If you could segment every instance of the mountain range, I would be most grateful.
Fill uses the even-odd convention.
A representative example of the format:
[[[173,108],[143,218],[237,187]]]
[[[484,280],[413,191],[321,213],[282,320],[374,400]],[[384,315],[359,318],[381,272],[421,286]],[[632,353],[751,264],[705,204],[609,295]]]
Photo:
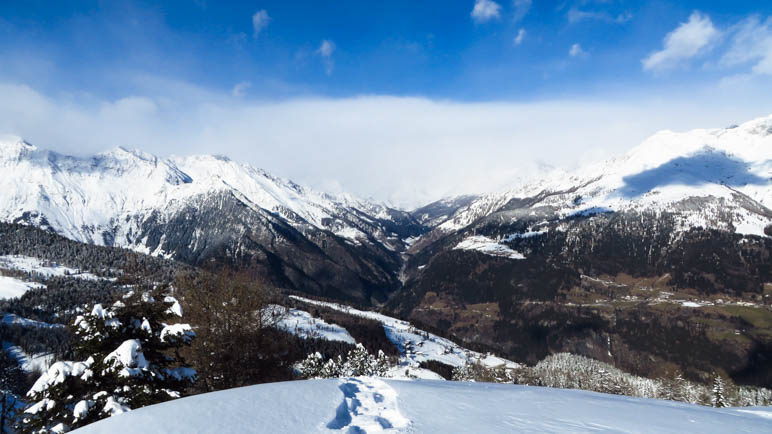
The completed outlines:
[[[557,171],[502,192],[447,198],[408,212],[346,195],[321,193],[221,156],[160,157],[122,147],[84,159],[39,149],[19,138],[0,139],[0,221],[33,225],[84,243],[122,247],[195,265],[243,267],[258,270],[270,286],[367,305],[377,304],[401,316],[492,347],[515,360],[533,361],[555,351],[570,351],[610,362],[636,373],[654,376],[676,368],[696,377],[721,368],[737,380],[772,385],[772,316],[769,309],[772,279],[772,115],[727,128],[657,133],[624,155],[570,172]]]

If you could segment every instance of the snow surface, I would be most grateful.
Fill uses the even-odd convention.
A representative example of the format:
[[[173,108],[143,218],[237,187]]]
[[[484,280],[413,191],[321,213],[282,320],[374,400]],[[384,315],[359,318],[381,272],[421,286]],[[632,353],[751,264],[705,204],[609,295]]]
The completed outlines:
[[[49,353],[41,353],[30,355],[25,352],[21,347],[13,345],[8,342],[3,342],[3,350],[7,352],[10,357],[17,361],[17,362],[24,372],[28,373],[39,372],[45,372],[51,365],[54,361],[54,355]]]
[[[319,338],[334,341],[340,341],[352,344],[356,344],[355,340],[346,329],[338,325],[328,323],[321,319],[315,318],[308,312],[292,308],[288,309],[282,306],[276,305],[272,305],[265,309],[271,314],[276,314],[280,318],[276,325],[279,328],[295,335],[306,338]]]
[[[188,397],[131,411],[87,426],[74,432],[83,433],[230,433],[312,433],[337,432],[360,433],[461,433],[546,432],[563,433],[568,432],[759,433],[772,431],[772,407],[718,409],[668,401],[634,398],[581,391],[486,383],[386,380],[360,377],[347,379],[313,380],[265,384]]]
[[[42,288],[46,286],[39,283],[22,281],[18,279],[6,276],[0,276],[0,299],[5,299],[19,297],[31,289]]]
[[[466,237],[465,239],[453,248],[456,250],[474,250],[492,256],[504,257],[511,259],[525,259],[525,256],[503,244],[501,244],[490,238],[479,235]]]
[[[40,327],[44,328],[63,327],[67,327],[63,324],[59,324],[43,322],[20,317],[14,314],[5,313],[0,321],[1,323],[6,324],[13,324],[20,325],[26,327]]]
[[[88,280],[98,280],[102,278],[90,273],[68,267],[52,262],[33,257],[18,255],[5,255],[0,257],[0,268],[16,270],[42,275],[47,278],[65,276]],[[111,281],[116,279],[107,279]]]
[[[116,350],[105,356],[104,363],[118,370],[119,376],[127,377],[139,375],[143,369],[147,369],[149,365],[143,354],[140,341],[137,339],[125,340]]]

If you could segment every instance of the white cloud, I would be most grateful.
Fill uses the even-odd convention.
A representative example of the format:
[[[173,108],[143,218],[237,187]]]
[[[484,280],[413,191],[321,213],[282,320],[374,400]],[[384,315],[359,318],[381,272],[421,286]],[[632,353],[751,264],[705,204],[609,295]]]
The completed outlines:
[[[261,10],[257,12],[252,16],[253,33],[253,37],[257,38],[260,32],[266,27],[267,27],[271,19],[265,10]]]
[[[575,43],[570,47],[569,51],[569,55],[572,57],[579,57],[587,55],[587,52],[583,50],[580,44],[579,43]]]
[[[662,50],[654,52],[642,60],[643,68],[650,71],[659,72],[665,71],[681,65],[684,61],[692,58],[706,51],[720,36],[720,31],[715,28],[709,17],[695,11],[691,15],[688,21],[680,23],[678,27],[664,37],[664,46]]]
[[[89,155],[121,144],[161,155],[175,154],[220,153],[315,188],[339,188],[360,195],[411,207],[450,194],[489,191],[514,184],[519,176],[537,174],[539,162],[563,168],[624,152],[661,128],[680,130],[699,127],[721,127],[770,113],[767,95],[772,93],[772,82],[759,77],[745,88],[708,86],[702,91],[691,89],[667,90],[667,98],[642,91],[638,96],[627,92],[618,98],[594,99],[566,99],[531,102],[457,102],[405,97],[369,96],[336,99],[326,98],[305,98],[280,101],[257,101],[214,92],[185,83],[158,82],[158,86],[136,95],[114,100],[57,93],[53,97],[27,86],[0,82],[0,95],[14,104],[0,104],[0,133],[18,134],[37,146],[78,155]]]
[[[731,43],[729,48],[722,57],[720,63],[725,66],[731,67],[746,64],[752,64],[750,73],[772,75],[772,17],[768,17],[763,23],[757,16],[753,16],[735,25],[731,30]]]
[[[247,81],[243,81],[245,82],[240,82],[235,85],[232,90],[232,95],[236,97],[240,97],[244,95],[248,89],[252,86],[251,82]]]
[[[610,23],[623,24],[632,19],[632,14],[627,11],[614,16],[607,12],[601,11],[586,11],[573,7],[567,12],[567,18],[571,24],[586,20],[596,20]]]
[[[513,41],[514,45],[516,46],[520,45],[523,41],[526,35],[526,31],[524,28],[520,28],[516,36]]]
[[[334,62],[332,58],[333,53],[336,49],[336,46],[333,41],[329,40],[323,40],[319,47],[315,52],[322,57],[325,65],[325,71],[327,75],[331,75],[334,68]]]
[[[320,55],[327,58],[331,57],[336,48],[335,43],[329,40],[323,40],[318,50],[317,51]]]
[[[501,5],[491,0],[476,0],[472,11],[470,15],[475,22],[480,23],[500,18]]]

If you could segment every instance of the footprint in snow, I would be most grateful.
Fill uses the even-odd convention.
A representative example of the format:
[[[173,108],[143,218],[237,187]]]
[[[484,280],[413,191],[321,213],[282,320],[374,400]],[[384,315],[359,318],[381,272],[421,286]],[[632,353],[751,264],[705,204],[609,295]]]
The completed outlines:
[[[411,422],[399,412],[396,391],[383,381],[375,378],[363,377],[341,379],[340,388],[344,395],[344,399],[337,409],[335,418],[327,424],[327,428],[354,434],[367,433],[394,432],[407,427]]]

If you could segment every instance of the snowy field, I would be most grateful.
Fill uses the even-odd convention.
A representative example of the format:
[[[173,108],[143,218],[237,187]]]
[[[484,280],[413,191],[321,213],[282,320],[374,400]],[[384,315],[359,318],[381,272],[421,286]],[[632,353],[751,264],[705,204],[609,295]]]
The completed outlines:
[[[267,308],[268,313],[274,313],[278,315],[282,315],[277,324],[277,327],[295,335],[305,338],[319,338],[334,341],[340,341],[352,344],[356,344],[356,342],[346,329],[337,325],[327,323],[321,319],[315,318],[309,313],[298,309],[288,309],[278,305],[272,305]]]
[[[521,433],[614,432],[637,433],[755,433],[772,432],[772,408],[717,409],[668,401],[642,399],[580,391],[498,384],[446,382],[421,380],[415,381],[384,380],[366,377],[344,379],[314,380],[266,384],[189,397],[128,412],[82,428],[78,433],[218,433],[313,433],[322,432],[371,433]]]
[[[5,255],[0,257],[0,268],[10,269],[39,274],[45,277],[58,277],[65,276],[88,280],[97,280],[102,279],[94,274],[71,268],[49,261],[42,260],[38,258],[19,255]]]
[[[42,353],[30,355],[25,352],[21,347],[13,345],[7,342],[3,342],[2,347],[8,354],[10,356],[18,362],[23,371],[27,373],[40,372],[45,372],[54,361],[54,357],[53,354]]]
[[[6,276],[0,276],[0,299],[8,299],[22,296],[26,292],[31,289],[45,287],[45,285],[33,282],[27,282],[14,278]]]
[[[466,238],[453,249],[458,250],[474,250],[492,256],[504,257],[511,259],[525,259],[525,256],[518,252],[488,237],[478,235],[476,236],[471,236]]]

